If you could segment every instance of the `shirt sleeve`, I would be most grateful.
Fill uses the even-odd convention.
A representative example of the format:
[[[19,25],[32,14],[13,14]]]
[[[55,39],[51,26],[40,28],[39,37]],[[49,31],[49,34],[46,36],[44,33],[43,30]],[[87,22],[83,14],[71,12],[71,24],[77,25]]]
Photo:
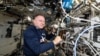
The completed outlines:
[[[28,32],[24,33],[24,40],[25,42],[28,46],[34,53],[39,54],[44,52],[50,49],[54,48],[54,43],[53,42],[41,43],[40,44],[40,40],[39,40],[37,35],[35,35],[37,34],[31,31],[26,31]]]

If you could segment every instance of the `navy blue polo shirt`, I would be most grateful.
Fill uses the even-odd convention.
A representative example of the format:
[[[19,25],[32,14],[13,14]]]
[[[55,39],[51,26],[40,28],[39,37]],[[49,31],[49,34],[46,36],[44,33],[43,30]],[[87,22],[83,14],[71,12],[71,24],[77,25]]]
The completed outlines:
[[[45,35],[45,31],[40,29],[38,29],[32,25],[30,25],[24,32],[23,37],[24,35],[24,45],[23,49],[25,49],[23,51],[25,56],[39,56],[39,54],[47,51],[50,49],[53,49],[54,47],[54,43],[52,42],[43,43],[44,40],[46,36]]]

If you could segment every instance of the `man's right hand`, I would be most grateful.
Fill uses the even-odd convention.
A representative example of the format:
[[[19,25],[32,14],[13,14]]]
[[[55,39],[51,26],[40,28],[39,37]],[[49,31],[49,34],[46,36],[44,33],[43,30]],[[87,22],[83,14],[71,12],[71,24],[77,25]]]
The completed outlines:
[[[53,41],[54,45],[55,45],[59,44],[62,40],[60,36],[56,36],[56,37]]]

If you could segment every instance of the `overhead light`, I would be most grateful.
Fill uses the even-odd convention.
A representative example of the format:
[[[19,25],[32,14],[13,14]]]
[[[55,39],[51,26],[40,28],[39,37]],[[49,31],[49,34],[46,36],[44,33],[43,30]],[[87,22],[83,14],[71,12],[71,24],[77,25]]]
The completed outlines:
[[[3,4],[3,0],[1,0],[0,3],[1,4]]]
[[[31,17],[27,16],[27,20],[30,22],[31,21]]]
[[[97,3],[100,3],[100,0],[96,0]]]
[[[30,11],[34,11],[34,8],[32,7],[28,7],[26,8]]]

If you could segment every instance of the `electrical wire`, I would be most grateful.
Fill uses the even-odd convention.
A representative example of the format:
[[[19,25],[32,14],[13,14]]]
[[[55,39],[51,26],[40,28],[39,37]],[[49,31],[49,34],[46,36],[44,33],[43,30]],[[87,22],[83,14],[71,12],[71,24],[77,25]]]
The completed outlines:
[[[91,4],[92,7],[99,11],[100,11],[100,9],[93,4]]]
[[[79,39],[81,36],[82,35],[88,30],[96,27],[99,27],[100,25],[95,25],[97,26],[91,26],[83,31],[83,32],[80,33],[76,40],[74,44],[74,49],[73,47],[74,54],[73,52],[74,55],[72,56],[76,56],[76,51],[77,43]],[[69,16],[65,11],[65,9],[63,7],[62,0],[60,0],[61,6],[62,9],[65,14],[65,16],[62,20],[62,23],[64,19],[68,16]],[[83,19],[72,17],[70,15],[70,17],[75,19],[81,21],[81,20],[89,22],[98,22],[96,21],[95,21]],[[93,7],[99,10],[98,8],[93,5],[92,4]],[[87,0],[83,0],[85,1]],[[100,23],[99,21],[98,23]],[[90,46],[89,45],[89,47],[90,47]],[[91,46],[91,48],[92,48],[92,47]]]
[[[81,36],[82,35],[88,30],[92,29],[93,28],[100,27],[100,25],[95,25],[97,26],[90,26],[89,28],[83,29],[85,30],[81,32],[78,36],[74,44],[73,52],[74,50],[73,56],[76,56],[76,51],[77,43],[79,39]]]
[[[76,20],[81,21],[93,22],[100,23],[100,21],[90,20],[85,19],[77,17],[75,17],[69,16],[72,18]]]
[[[90,49],[94,54],[99,54],[99,53],[88,41],[83,38],[82,38],[84,41],[87,46],[88,44],[88,46]],[[95,52],[96,52],[97,53],[95,53]]]

